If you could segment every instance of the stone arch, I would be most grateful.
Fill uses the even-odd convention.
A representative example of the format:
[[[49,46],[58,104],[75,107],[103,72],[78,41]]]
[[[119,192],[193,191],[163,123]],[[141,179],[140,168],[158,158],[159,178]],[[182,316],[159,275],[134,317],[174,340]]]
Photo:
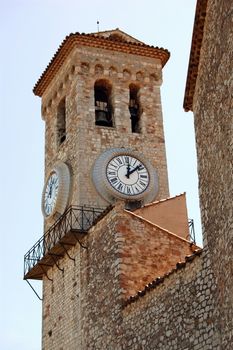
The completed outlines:
[[[144,77],[144,76],[143,72],[139,71],[136,73],[136,80],[139,81],[143,81]]]
[[[117,75],[117,68],[113,66],[112,65],[109,69],[109,76],[112,76],[110,77],[115,76]]]
[[[66,139],[66,99],[64,96],[60,101],[57,108],[57,135],[58,145],[61,145]]]
[[[89,63],[85,62],[82,62],[81,65],[81,71],[82,73],[87,74],[89,72],[90,68]]]
[[[130,70],[126,69],[123,70],[123,75],[124,79],[129,80],[130,79],[132,74]]]
[[[95,110],[95,123],[96,125],[103,126],[112,127],[114,123],[113,122],[113,115],[112,94],[112,85],[110,81],[106,79],[99,79],[95,81],[94,88]]]
[[[141,122],[140,117],[142,113],[142,109],[140,99],[140,84],[136,83],[130,83],[129,86],[129,108],[131,123],[131,131],[134,133],[140,133],[141,131]]]
[[[96,64],[95,67],[95,74],[102,75],[104,72],[104,67],[100,64]]]

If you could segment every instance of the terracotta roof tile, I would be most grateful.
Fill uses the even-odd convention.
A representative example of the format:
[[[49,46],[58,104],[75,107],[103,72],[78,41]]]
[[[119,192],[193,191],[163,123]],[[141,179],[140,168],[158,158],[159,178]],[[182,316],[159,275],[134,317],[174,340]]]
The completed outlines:
[[[86,46],[100,48],[114,51],[123,52],[130,54],[134,54],[142,56],[156,58],[161,60],[162,67],[164,66],[168,60],[170,56],[169,51],[163,48],[156,47],[152,46],[139,42],[130,42],[122,38],[120,41],[119,38],[109,37],[105,37],[93,34],[88,34],[82,33],[76,32],[78,33],[72,33],[68,36],[66,36],[48,65],[35,85],[33,90],[34,94],[41,97],[48,86],[61,67],[67,57],[75,47],[82,46]]]
[[[188,71],[186,83],[185,93],[183,105],[185,111],[189,111],[193,109],[193,100],[198,72],[198,69],[200,57],[200,50],[201,50],[204,28],[206,13],[207,4],[208,0],[197,0],[196,10],[194,22],[192,41],[190,54]]]
[[[181,193],[181,194],[170,197],[165,198],[152,202],[146,204],[139,208],[141,209],[147,207],[148,207],[159,204],[160,203],[166,202],[177,198],[178,197],[180,197],[186,194],[186,192],[185,192]],[[135,209],[136,212],[139,209]]]
[[[173,273],[185,268],[187,264],[187,263],[191,263],[197,256],[200,256],[203,250],[202,249],[198,249],[193,252],[193,254],[185,257],[185,261],[176,263],[176,268],[175,268],[171,270],[167,273],[160,277],[158,277],[154,280],[148,284],[147,284],[143,290],[139,291],[135,295],[131,296],[125,301],[124,306],[126,306],[134,302],[145,295],[145,294],[164,282],[166,278],[170,277]]]

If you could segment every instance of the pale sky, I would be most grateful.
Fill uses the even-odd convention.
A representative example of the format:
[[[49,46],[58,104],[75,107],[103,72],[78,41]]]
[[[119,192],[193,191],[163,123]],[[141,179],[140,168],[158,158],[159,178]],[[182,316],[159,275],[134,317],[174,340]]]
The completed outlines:
[[[1,333],[0,348],[4,350],[41,350],[41,303],[23,279],[23,256],[43,234],[43,221],[40,207],[44,178],[44,124],[40,115],[40,98],[33,95],[32,89],[65,36],[73,32],[97,32],[97,19],[100,23],[100,30],[109,30],[117,27],[147,44],[167,48],[171,53],[171,57],[163,71],[162,100],[170,189],[171,196],[186,192],[189,218],[195,219],[197,242],[201,245],[201,230],[198,199],[198,190],[193,115],[182,110],[196,0],[146,0],[142,1],[132,0],[95,0],[0,0],[1,63],[0,68],[1,77],[0,81],[1,131],[0,145],[2,164],[1,183],[1,278],[0,301]],[[33,284],[41,295],[41,282]]]

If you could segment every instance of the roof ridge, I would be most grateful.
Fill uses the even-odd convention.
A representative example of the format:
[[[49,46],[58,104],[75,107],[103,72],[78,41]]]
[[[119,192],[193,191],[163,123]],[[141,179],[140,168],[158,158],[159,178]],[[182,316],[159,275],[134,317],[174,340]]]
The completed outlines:
[[[203,249],[197,249],[191,255],[185,256],[185,261],[177,263],[175,268],[174,268],[167,273],[166,273],[162,276],[160,276],[156,278],[146,285],[144,289],[139,291],[135,295],[128,297],[125,301],[123,306],[125,307],[130,304],[142,297],[149,291],[156,288],[159,285],[163,283],[165,279],[170,277],[173,274],[179,270],[180,270],[186,267],[187,263],[191,263],[197,256],[201,256]]]
[[[166,229],[162,227],[139,215],[134,212],[132,212],[126,209],[124,209],[125,211],[126,212],[140,219],[154,227],[156,227],[163,231],[164,232],[165,232],[177,238],[190,244],[192,244],[193,243],[184,238]]]
[[[170,197],[164,198],[165,199],[160,199],[160,200],[145,204],[145,205],[140,208],[137,208],[135,211],[142,209],[146,207],[153,206],[151,205],[156,205],[167,201],[172,200],[178,197],[180,197],[187,194],[185,193],[187,192],[183,192],[183,193]]]

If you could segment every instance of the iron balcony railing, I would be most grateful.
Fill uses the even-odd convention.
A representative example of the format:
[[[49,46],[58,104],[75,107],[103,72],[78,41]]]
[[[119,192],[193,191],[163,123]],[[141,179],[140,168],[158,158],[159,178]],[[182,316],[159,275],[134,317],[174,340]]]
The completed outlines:
[[[24,278],[28,273],[29,271],[39,263],[46,254],[50,254],[49,253],[53,247],[61,241],[69,232],[78,233],[84,233],[88,231],[104,214],[107,210],[107,208],[101,208],[81,206],[70,206],[65,212],[48,230],[33,246],[24,256]]]
[[[196,244],[195,231],[194,225],[194,221],[193,219],[189,219],[188,221],[189,227],[189,237],[190,241],[194,243],[195,244]]]

